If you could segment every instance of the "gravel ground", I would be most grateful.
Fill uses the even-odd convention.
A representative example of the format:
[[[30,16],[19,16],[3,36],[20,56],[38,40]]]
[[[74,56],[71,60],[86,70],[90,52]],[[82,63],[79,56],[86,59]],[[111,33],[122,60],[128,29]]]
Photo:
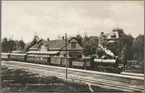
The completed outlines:
[[[32,73],[24,71],[23,69],[12,69],[5,67],[7,66],[2,66],[1,69],[1,81],[2,91],[11,92],[16,92],[21,91],[26,92],[88,92],[92,91],[90,90],[88,85],[80,83],[64,81],[65,80],[56,77],[48,76],[43,76],[43,77],[37,74]],[[99,87],[95,86],[91,86],[91,89],[95,92],[119,92],[121,91],[110,89],[106,89]]]

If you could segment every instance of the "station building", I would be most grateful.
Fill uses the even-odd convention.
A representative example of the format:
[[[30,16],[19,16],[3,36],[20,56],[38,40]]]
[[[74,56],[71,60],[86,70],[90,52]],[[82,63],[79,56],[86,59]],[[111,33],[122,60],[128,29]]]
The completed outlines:
[[[75,37],[71,37],[73,38],[69,38],[68,37],[67,44],[66,46],[65,39],[63,38],[60,40],[42,40],[31,47],[29,49],[28,53],[35,53],[37,52],[42,53],[46,53],[51,55],[49,56],[56,56],[65,57],[66,55],[65,47],[66,48],[67,46],[67,57],[73,57],[71,56],[76,57],[81,57],[82,55],[82,53],[83,47],[80,45]]]

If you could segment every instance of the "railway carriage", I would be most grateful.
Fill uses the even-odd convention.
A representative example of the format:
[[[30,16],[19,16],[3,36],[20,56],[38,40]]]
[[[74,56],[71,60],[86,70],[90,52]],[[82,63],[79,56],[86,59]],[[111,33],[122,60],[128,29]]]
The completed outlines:
[[[72,68],[70,67],[72,67],[72,62],[74,58],[70,57],[67,57],[67,63],[68,67]],[[65,57],[61,57],[61,66],[66,66],[66,58]]]
[[[26,56],[27,58],[26,54],[19,54],[16,56],[16,60],[19,61],[25,61],[23,62],[27,61]]]
[[[9,60],[10,54],[11,53],[1,53],[1,59],[4,60]]]
[[[27,55],[24,53],[10,53],[10,60],[19,61],[26,61],[27,59]]]
[[[27,53],[27,61],[30,62],[38,63],[43,64],[50,64],[50,56],[48,52],[40,52],[34,51],[30,51],[28,52]]]
[[[17,60],[17,55],[19,54],[15,53],[10,53],[10,60],[18,61]]]
[[[53,65],[57,65],[61,66],[62,62],[61,59],[61,57],[56,56],[52,56],[51,59],[51,64]]]

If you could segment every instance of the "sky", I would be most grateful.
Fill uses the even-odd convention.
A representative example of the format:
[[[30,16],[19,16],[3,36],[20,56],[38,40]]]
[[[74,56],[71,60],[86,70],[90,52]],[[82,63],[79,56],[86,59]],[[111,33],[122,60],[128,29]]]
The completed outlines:
[[[6,37],[10,38],[11,37],[16,40],[20,40],[22,39],[26,42],[31,42],[34,36],[34,33],[40,37],[40,38],[53,40],[58,38],[58,36],[64,36],[66,32],[68,36],[75,36],[79,33],[83,37],[85,32],[86,32],[88,36],[96,36],[100,35],[100,32],[109,33],[107,32],[112,32],[112,29],[118,27],[123,29],[126,34],[130,34],[134,37],[138,36],[140,34],[144,34],[144,2],[142,1],[2,1],[2,38]]]

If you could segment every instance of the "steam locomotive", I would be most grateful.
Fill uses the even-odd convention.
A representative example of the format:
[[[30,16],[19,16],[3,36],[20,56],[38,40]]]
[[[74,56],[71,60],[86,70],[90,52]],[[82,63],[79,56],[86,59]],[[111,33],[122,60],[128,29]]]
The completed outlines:
[[[76,68],[77,67],[86,69],[101,71],[117,73],[121,73],[123,70],[123,63],[119,58],[111,59],[100,59],[93,56],[92,57],[84,58],[82,58],[78,60],[78,57],[77,59],[72,57],[70,58],[68,58],[68,67],[72,68]],[[47,52],[39,52],[31,51],[33,52],[21,53],[2,53],[1,56],[2,60],[16,61],[27,62],[42,64],[49,65],[61,66],[65,66],[66,65],[65,62],[65,58],[63,57],[54,56],[54,55]]]

